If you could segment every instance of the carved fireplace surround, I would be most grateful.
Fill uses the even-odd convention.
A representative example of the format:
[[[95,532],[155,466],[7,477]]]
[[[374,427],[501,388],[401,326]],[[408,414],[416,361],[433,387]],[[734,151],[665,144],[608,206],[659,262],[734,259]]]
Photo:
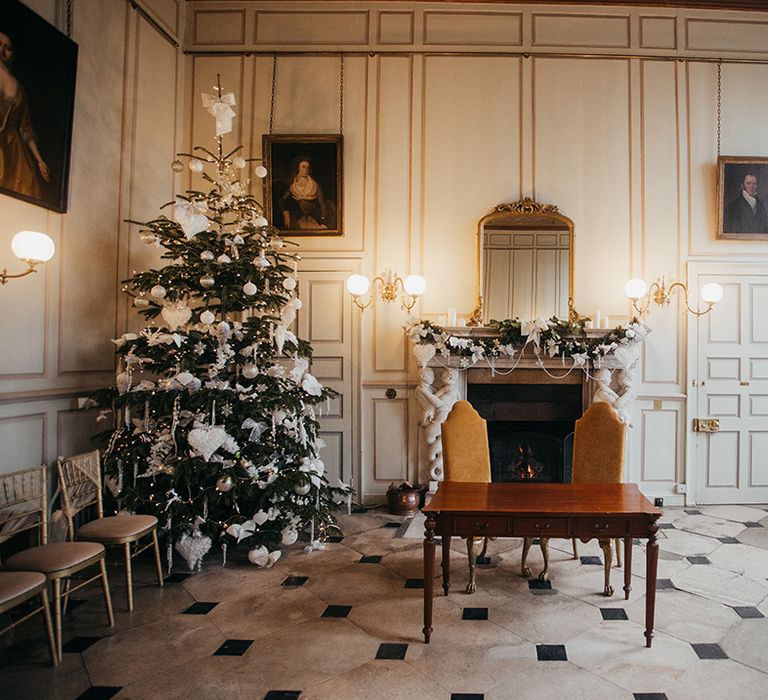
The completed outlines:
[[[428,478],[432,491],[443,478],[442,449],[440,435],[440,426],[457,400],[468,399],[489,424],[493,468],[494,432],[505,431],[508,425],[515,435],[528,434],[526,426],[535,426],[535,433],[545,426],[545,432],[558,436],[568,451],[567,433],[571,433],[573,423],[593,401],[606,401],[614,407],[623,421],[629,424],[632,403],[636,395],[634,371],[639,355],[639,341],[618,348],[598,361],[588,361],[580,365],[569,358],[549,358],[545,352],[532,343],[527,344],[515,358],[469,358],[424,351],[425,345],[414,345],[420,380],[415,392],[422,409],[420,413],[419,478],[424,483]],[[496,333],[490,328],[445,328],[445,332],[460,338],[489,337]],[[530,465],[524,458],[525,442],[513,443],[521,457],[510,456],[506,461],[521,465],[531,472],[531,480],[542,478],[532,473],[540,468],[534,459]],[[571,480],[567,472],[556,477],[546,476],[542,480]],[[598,337],[605,331],[591,330],[586,333],[591,337]],[[523,474],[514,476],[514,480],[526,480]]]

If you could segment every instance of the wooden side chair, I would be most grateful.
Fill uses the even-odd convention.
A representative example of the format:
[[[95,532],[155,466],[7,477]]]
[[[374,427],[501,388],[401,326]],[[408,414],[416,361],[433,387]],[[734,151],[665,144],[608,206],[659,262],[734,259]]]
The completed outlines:
[[[147,549],[153,548],[159,586],[164,587],[157,532],[158,521],[156,517],[148,515],[122,515],[103,517],[102,482],[99,450],[67,457],[59,457],[57,465],[62,499],[62,509],[68,524],[68,536],[73,540],[95,542],[105,546],[122,547],[125,561],[128,609],[130,613],[134,608],[132,572],[132,559]],[[75,534],[74,518],[81,510],[95,505],[98,517],[80,526]],[[139,546],[139,540],[148,536],[151,540]]]
[[[101,544],[89,542],[47,542],[47,469],[45,465],[33,468],[0,475],[0,543],[24,531],[37,530],[40,544],[14,554],[4,562],[4,571],[41,572],[53,585],[54,599],[55,656],[60,662],[62,655],[62,581],[87,568],[98,565],[99,573],[81,582],[64,593],[64,597],[97,579],[101,579],[109,627],[114,626],[114,622],[105,561],[105,549]]]
[[[623,479],[624,456],[626,432],[626,427],[612,406],[605,402],[593,402],[581,418],[576,421],[574,436],[572,483],[579,484],[602,483],[621,483]],[[612,544],[610,539],[598,539],[604,555],[604,595],[610,596],[614,593],[610,582],[610,573],[612,565]],[[621,567],[621,538],[615,538],[617,565]],[[572,539],[574,558],[578,558],[577,539]],[[539,576],[547,578],[547,567]]]
[[[444,475],[445,481],[490,483],[491,476],[490,454],[486,422],[468,401],[457,401],[441,426],[441,434]],[[466,593],[474,593],[476,589],[476,562],[478,556],[484,557],[490,537],[480,538],[470,537],[466,539],[469,563],[469,579],[466,589]],[[522,574],[527,577],[531,575],[530,569],[526,566],[525,557],[531,544],[531,539],[527,537],[524,541],[524,554],[522,562]],[[547,558],[546,545],[542,544],[542,551]],[[483,545],[479,555],[477,550],[481,540]]]
[[[30,571],[0,571],[0,614],[4,613],[39,594],[41,606],[35,608],[22,617],[0,629],[0,634],[10,630],[36,614],[42,612],[44,619],[52,666],[59,662],[50,613],[46,577],[43,573]]]

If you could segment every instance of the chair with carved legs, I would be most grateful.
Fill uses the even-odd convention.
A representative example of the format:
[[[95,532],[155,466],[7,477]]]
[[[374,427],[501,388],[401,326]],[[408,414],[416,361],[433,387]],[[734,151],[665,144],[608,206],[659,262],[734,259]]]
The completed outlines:
[[[623,479],[624,456],[626,427],[612,406],[605,402],[594,402],[576,423],[574,437],[572,483],[580,484],[599,483],[621,483]],[[612,563],[612,543],[610,539],[599,538],[599,543],[604,555],[604,595],[610,596],[614,593],[610,582],[610,574]],[[615,538],[617,566],[621,566],[621,538]],[[573,538],[572,543],[574,558],[578,558],[577,540]],[[538,576],[545,579],[548,577],[548,568],[545,563],[545,570]],[[542,547],[546,540],[542,539]]]
[[[105,549],[101,544],[89,542],[47,542],[47,469],[45,465],[33,468],[0,475],[0,544],[21,532],[37,530],[39,544],[12,555],[4,563],[3,570],[23,572],[39,572],[45,575],[47,582],[52,583],[55,637],[55,656],[60,662],[62,655],[62,602],[73,592],[98,579],[101,581],[109,627],[114,626],[114,622],[105,561]],[[91,566],[99,566],[99,573],[62,592],[62,583]]]
[[[441,427],[442,453],[445,481],[490,483],[491,479],[490,455],[486,422],[476,411],[468,401],[458,401],[453,407]],[[470,537],[466,539],[469,563],[469,579],[466,589],[466,593],[474,593],[476,589],[476,566],[479,544],[483,543],[479,556],[485,556],[490,537]],[[522,569],[524,577],[532,574],[523,561]],[[526,555],[531,543],[531,539],[525,539],[524,550]],[[547,557],[546,545],[542,543],[542,553]]]
[[[68,523],[68,536],[81,541],[97,542],[107,547],[121,547],[124,554],[128,612],[133,611],[134,605],[132,573],[132,559],[149,548],[153,549],[159,587],[164,586],[157,534],[158,519],[154,516],[130,514],[103,517],[102,484],[99,450],[66,458],[59,457],[58,464],[59,485],[61,490],[63,511]],[[75,534],[74,518],[79,512],[91,506],[96,506],[97,518],[81,525]],[[148,536],[151,540],[139,546],[139,540]]]

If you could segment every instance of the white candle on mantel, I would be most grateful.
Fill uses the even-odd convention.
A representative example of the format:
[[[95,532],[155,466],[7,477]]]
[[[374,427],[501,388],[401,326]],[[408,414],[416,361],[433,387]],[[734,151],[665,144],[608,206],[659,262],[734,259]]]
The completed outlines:
[[[596,310],[594,316],[593,320],[595,329],[596,328],[601,328],[602,326],[602,315],[600,310]]]
[[[447,317],[448,322],[447,325],[451,327],[455,327],[457,322],[457,312],[455,308],[449,307]]]
[[[594,321],[590,320],[585,323],[585,328],[588,329],[592,329],[596,326],[594,326]]]
[[[603,319],[603,327],[609,329],[611,328],[611,324],[610,317],[606,315]]]

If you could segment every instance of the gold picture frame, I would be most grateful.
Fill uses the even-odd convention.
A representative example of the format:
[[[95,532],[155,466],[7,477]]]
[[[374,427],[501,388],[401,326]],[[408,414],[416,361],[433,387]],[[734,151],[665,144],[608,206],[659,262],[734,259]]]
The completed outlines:
[[[768,241],[768,157],[734,156],[719,156],[718,161],[718,205],[717,238],[737,240],[759,240]]]
[[[286,236],[343,236],[343,137],[339,135],[263,135],[263,155],[267,172],[264,182],[264,203],[268,220]]]

